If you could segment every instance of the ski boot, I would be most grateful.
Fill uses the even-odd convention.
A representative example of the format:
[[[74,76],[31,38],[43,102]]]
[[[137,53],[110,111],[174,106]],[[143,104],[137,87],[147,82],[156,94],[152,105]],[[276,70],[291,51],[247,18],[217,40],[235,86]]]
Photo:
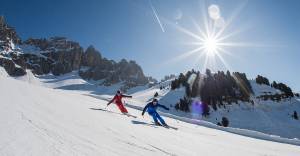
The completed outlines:
[[[159,122],[155,122],[155,125],[158,126],[162,126]]]
[[[170,126],[165,123],[163,123],[162,126],[168,128],[170,128],[168,127]]]

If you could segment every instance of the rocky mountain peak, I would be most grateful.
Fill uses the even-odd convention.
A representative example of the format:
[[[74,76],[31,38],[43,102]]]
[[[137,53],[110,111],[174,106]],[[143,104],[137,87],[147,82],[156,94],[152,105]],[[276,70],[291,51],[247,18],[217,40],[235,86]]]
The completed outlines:
[[[83,57],[82,64],[83,66],[87,66],[94,67],[101,65],[102,61],[102,57],[99,51],[94,48],[94,46],[90,45],[85,51],[85,53]]]
[[[0,16],[0,50],[5,50],[12,49],[11,45],[11,41],[12,42],[16,44],[20,44],[21,43],[21,39],[18,36],[14,28],[10,26],[6,23],[5,18],[2,16]]]

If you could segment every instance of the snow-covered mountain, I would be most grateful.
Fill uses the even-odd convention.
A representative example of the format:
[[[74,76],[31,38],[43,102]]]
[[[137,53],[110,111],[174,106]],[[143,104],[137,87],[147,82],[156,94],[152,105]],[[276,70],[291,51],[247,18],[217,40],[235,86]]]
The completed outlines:
[[[77,42],[69,40],[64,37],[53,37],[46,39],[36,39],[30,38],[24,41],[21,40],[13,27],[9,26],[5,21],[3,16],[1,16],[0,23],[0,66],[3,66],[9,75],[14,76],[22,76],[26,74],[26,70],[30,70],[36,75],[52,74],[56,76],[70,73],[76,71],[82,79],[101,82],[101,85],[108,86],[122,83],[122,89],[126,90],[130,88],[155,82],[156,80],[150,77],[145,76],[141,67],[134,61],[128,61],[124,59],[118,62],[103,57],[99,51],[92,46],[90,46],[84,50]]]
[[[199,155],[203,154],[208,155],[277,155],[296,156],[300,154],[300,150],[299,146],[274,142],[242,136],[220,130],[198,126],[171,118],[165,117],[167,123],[178,128],[178,130],[168,129],[151,125],[151,119],[149,116],[141,117],[139,110],[128,108],[130,113],[139,117],[133,118],[118,114],[117,108],[113,106],[109,107],[110,112],[102,111],[107,102],[78,92],[63,90],[52,89],[31,84],[27,82],[16,80],[8,76],[2,68],[0,68],[0,96],[1,102],[0,117],[0,155],[20,155],[24,156],[29,155],[94,155]],[[299,144],[298,140],[284,140],[294,144]],[[264,138],[271,138],[278,141],[280,138],[265,135]],[[250,134],[254,132],[245,131],[245,134]],[[262,136],[262,134],[255,133],[255,136]],[[140,93],[139,98],[144,99]],[[148,91],[142,93],[146,94]]]

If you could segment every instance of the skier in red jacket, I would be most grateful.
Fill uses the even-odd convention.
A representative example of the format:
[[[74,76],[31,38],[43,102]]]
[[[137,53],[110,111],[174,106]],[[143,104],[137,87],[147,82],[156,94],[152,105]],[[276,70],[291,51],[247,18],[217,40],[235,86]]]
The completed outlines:
[[[124,97],[128,98],[132,98],[132,96],[130,96],[122,94],[120,90],[118,90],[117,93],[111,101],[110,100],[108,104],[107,105],[107,106],[112,103],[114,102],[118,107],[121,112],[124,113],[128,113],[127,109],[125,108],[122,102],[122,98]]]

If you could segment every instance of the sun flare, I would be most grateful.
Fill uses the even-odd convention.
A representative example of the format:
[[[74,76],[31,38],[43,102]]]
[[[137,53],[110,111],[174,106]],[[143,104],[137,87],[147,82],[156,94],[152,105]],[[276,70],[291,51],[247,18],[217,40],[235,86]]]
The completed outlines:
[[[203,42],[203,46],[207,55],[212,56],[214,56],[218,51],[218,42],[215,38],[209,37],[210,38],[206,38]]]
[[[208,68],[215,71],[221,66],[227,69],[231,69],[230,65],[226,61],[224,55],[227,55],[231,57],[238,57],[230,51],[233,47],[244,47],[253,46],[257,45],[244,42],[236,42],[230,41],[230,38],[240,33],[243,29],[237,29],[234,31],[229,31],[228,29],[231,25],[232,22],[242,9],[246,3],[242,3],[237,9],[233,11],[232,15],[226,18],[223,17],[218,5],[213,4],[209,6],[203,4],[202,15],[203,15],[202,20],[204,21],[199,21],[192,19],[192,23],[193,23],[197,31],[191,31],[188,29],[186,29],[178,24],[173,24],[172,22],[168,22],[180,31],[193,38],[194,40],[187,43],[188,44],[195,47],[188,51],[183,52],[181,55],[175,57],[170,61],[178,61],[190,57],[194,57],[194,65],[197,67],[200,63],[202,67],[201,71],[205,71]]]

